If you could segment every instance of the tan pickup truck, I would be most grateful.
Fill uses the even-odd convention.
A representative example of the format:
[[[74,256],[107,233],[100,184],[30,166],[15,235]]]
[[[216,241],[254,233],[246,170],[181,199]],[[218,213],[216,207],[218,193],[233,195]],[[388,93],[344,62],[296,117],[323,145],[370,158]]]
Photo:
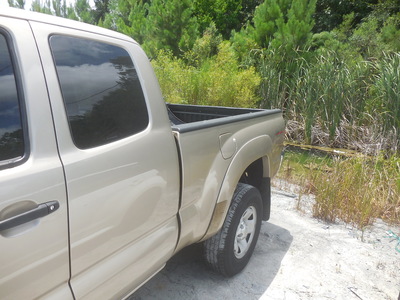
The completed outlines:
[[[148,58],[138,44],[129,37],[115,32],[73,21],[21,10],[1,8],[0,16],[0,299],[124,299],[160,270],[173,255],[189,244],[203,242],[205,261],[215,270],[229,277],[241,271],[250,259],[257,240],[262,220],[268,220],[270,212],[270,180],[279,168],[284,137],[284,121],[280,110],[246,109],[165,104]]]

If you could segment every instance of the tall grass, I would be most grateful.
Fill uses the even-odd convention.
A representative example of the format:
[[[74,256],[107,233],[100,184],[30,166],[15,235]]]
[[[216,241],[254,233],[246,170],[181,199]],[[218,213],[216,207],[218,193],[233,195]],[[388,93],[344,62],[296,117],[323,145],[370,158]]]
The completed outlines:
[[[283,109],[288,122],[296,122],[301,128],[303,134],[297,135],[299,130],[293,133],[289,131],[290,138],[302,143],[313,144],[356,149],[371,152],[371,146],[379,150],[384,149],[393,154],[399,150],[400,142],[400,54],[392,54],[379,61],[346,61],[335,51],[324,51],[311,58],[301,54],[285,62],[276,62],[273,51],[257,51],[258,57],[254,60],[258,71],[262,78],[261,89],[260,93],[262,97],[261,107],[266,108],[275,107]]]
[[[378,112],[380,117],[379,120],[382,124],[383,128],[385,132],[394,132],[394,145],[396,149],[399,149],[400,143],[400,53],[385,55],[384,59],[376,64],[379,70],[379,72],[376,77],[376,81],[374,87],[375,104],[374,108]]]
[[[280,108],[284,111],[288,124],[288,137],[293,140],[302,143],[354,149],[370,154],[377,154],[384,149],[389,156],[399,152],[400,146],[400,54],[388,54],[378,61],[347,61],[335,51],[321,51],[312,55],[308,52],[293,52],[293,57],[281,56],[271,50],[253,50],[245,60],[244,66],[240,64],[228,41],[218,44],[217,54],[202,59],[199,63],[193,64],[189,60],[173,57],[171,53],[161,51],[153,63],[166,101],[176,103],[245,107]]]
[[[370,158],[364,157],[334,160],[309,168],[309,163],[301,163],[304,167],[293,171],[303,174],[294,176],[295,180],[315,195],[316,201],[313,210],[314,216],[329,221],[340,219],[362,228],[373,222],[377,218],[400,224],[400,160],[394,155],[399,153],[400,113],[400,54],[386,55],[383,60],[347,62],[334,51],[326,51],[311,59],[306,59],[300,55],[289,62],[289,72],[276,63],[266,54],[260,58],[257,69],[262,76],[262,95],[273,99],[263,98],[262,105],[266,108],[271,106],[282,108],[288,121],[288,135],[292,140],[303,143],[360,150],[377,156]]]

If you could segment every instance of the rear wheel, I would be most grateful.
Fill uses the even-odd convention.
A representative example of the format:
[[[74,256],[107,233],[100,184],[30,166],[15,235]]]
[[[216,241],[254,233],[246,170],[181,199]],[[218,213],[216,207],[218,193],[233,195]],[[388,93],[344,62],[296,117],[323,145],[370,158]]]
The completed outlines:
[[[261,225],[262,213],[262,199],[258,190],[252,186],[247,184],[239,183],[236,189],[225,221],[220,231],[204,243],[204,254],[206,262],[216,271],[226,276],[232,276],[240,272],[247,264],[253,252],[258,239]]]

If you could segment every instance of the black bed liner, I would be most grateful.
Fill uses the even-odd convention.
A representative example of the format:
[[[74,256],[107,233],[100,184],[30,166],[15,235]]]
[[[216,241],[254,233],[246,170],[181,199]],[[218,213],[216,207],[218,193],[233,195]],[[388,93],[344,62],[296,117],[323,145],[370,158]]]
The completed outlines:
[[[261,117],[282,112],[278,109],[267,109],[269,110],[261,109],[238,108],[211,106],[185,105],[179,104],[171,104],[167,103],[168,114],[173,130],[182,133],[216,126],[224,124],[246,120]]]

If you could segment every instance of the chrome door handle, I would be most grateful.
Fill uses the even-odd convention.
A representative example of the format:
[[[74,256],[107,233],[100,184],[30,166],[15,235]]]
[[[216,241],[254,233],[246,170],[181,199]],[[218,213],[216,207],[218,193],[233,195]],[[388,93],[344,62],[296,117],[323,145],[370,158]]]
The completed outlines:
[[[4,220],[0,221],[0,231],[6,230],[17,226],[34,220],[43,217],[52,213],[56,211],[59,207],[59,201],[50,201],[45,203],[40,204],[35,208]]]

